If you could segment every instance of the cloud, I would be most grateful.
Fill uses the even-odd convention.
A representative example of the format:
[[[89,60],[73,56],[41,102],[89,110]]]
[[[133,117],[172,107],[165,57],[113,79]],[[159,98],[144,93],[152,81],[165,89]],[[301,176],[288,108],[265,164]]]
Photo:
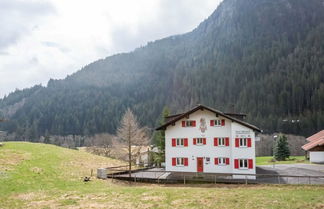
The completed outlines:
[[[149,18],[139,12],[138,16],[143,18],[143,20],[140,17],[135,30],[124,22],[121,24],[115,23],[111,33],[113,47],[115,51],[121,52],[126,51],[130,51],[142,45],[144,45],[148,42],[167,37],[167,36],[185,33],[191,31],[196,27],[215,10],[221,1],[222,0],[206,0],[202,1],[194,0],[177,0],[176,2],[173,0],[160,0],[156,6],[159,9],[154,9]]]
[[[67,48],[59,44],[54,42],[45,41],[41,43],[43,44],[43,45],[47,47],[55,48],[59,50],[64,53],[71,51]]]
[[[33,29],[41,20],[43,16],[51,14],[55,11],[53,6],[49,2],[38,0],[40,1],[33,1],[11,0],[0,0],[0,27],[1,31],[0,36],[0,51],[14,44],[22,37],[29,34]]]
[[[153,0],[81,0],[0,0],[0,98],[17,88],[21,89],[41,83],[45,86],[50,78],[60,79],[78,70],[83,66],[96,60],[121,52],[127,52],[144,45],[148,42],[163,38],[172,35],[191,31],[202,21],[210,15],[219,4],[220,0]]]

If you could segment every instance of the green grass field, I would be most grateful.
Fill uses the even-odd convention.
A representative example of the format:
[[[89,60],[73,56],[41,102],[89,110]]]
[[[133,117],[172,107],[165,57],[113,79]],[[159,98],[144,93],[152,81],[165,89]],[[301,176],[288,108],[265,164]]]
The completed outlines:
[[[305,160],[305,156],[290,156],[290,158],[285,161],[273,161],[273,157],[271,156],[264,156],[262,157],[256,157],[256,165],[271,165],[275,163],[276,164],[287,164],[304,163],[309,163],[309,161],[307,160]]]
[[[260,185],[214,185],[210,184],[186,186],[180,185],[163,185],[134,183],[130,184],[121,181],[101,180],[94,179],[90,182],[84,183],[81,178],[90,175],[90,169],[124,164],[119,161],[89,154],[81,151],[66,149],[51,145],[16,142],[6,142],[4,147],[0,147],[0,208],[127,208],[324,208],[324,186]]]

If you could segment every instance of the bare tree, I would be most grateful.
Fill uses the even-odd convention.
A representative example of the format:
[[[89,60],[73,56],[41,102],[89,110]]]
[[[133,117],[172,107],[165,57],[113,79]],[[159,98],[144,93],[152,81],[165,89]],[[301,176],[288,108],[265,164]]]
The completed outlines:
[[[139,127],[138,121],[137,120],[135,116],[129,108],[128,108],[123,116],[121,121],[120,126],[117,131],[117,135],[118,139],[127,144],[128,150],[128,155],[129,173],[129,177],[131,177],[132,151],[132,145],[140,146],[144,146],[149,144],[149,138],[147,133],[147,129]]]
[[[111,157],[112,148],[113,140],[115,140],[115,136],[112,135],[107,133],[100,133],[102,134],[97,134],[93,136],[88,138],[85,144],[87,146],[86,150],[91,153],[107,157]]]

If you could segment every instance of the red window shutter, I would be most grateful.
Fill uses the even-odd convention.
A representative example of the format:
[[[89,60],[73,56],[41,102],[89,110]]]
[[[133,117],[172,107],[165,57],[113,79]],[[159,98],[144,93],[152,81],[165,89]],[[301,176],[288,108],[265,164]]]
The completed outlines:
[[[193,138],[193,144],[196,145],[196,138]]]
[[[225,119],[222,119],[221,121],[221,125],[224,126],[225,126]]]
[[[203,144],[206,145],[206,138],[203,138]]]
[[[218,146],[218,138],[214,138],[214,146]]]
[[[239,138],[235,138],[235,147],[239,147],[239,143],[240,139]]]
[[[172,166],[176,166],[176,158],[172,158]]]
[[[214,122],[216,122],[214,120],[210,120],[210,126],[214,126]]]
[[[184,158],[184,166],[188,166],[188,158]]]
[[[174,138],[172,138],[172,147],[175,147],[176,145],[176,139]]]
[[[228,136],[225,140],[225,145],[228,146],[229,146],[229,138]]]
[[[251,138],[248,138],[247,141],[247,146],[250,147],[252,146],[252,142]]]
[[[192,121],[192,126],[195,127],[196,127],[196,121]]]
[[[188,138],[185,138],[184,141],[184,146],[187,147],[188,145]]]
[[[231,159],[227,158],[226,159],[226,165],[229,165],[230,163],[229,159],[230,160]]]
[[[253,169],[253,159],[249,159],[248,162],[248,167],[249,169]]]
[[[186,123],[186,121],[182,121],[182,127],[185,127]]]
[[[215,165],[218,165],[218,158],[215,158],[214,162],[215,160]]]
[[[240,160],[236,159],[234,161],[234,168],[237,169],[239,168],[239,161]]]

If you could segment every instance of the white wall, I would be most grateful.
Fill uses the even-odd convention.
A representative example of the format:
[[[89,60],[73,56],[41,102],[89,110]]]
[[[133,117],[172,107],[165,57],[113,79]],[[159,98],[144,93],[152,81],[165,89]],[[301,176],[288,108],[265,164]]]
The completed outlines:
[[[255,135],[253,130],[220,116],[216,118],[216,114],[207,110],[198,110],[190,115],[188,120],[196,120],[196,127],[182,127],[181,121],[187,119],[185,118],[176,122],[174,127],[171,125],[167,127],[165,134],[166,144],[165,142],[166,160],[166,171],[197,172],[197,157],[204,157],[204,172],[209,173],[244,173],[255,174]],[[253,169],[244,170],[238,169],[234,169],[234,158],[240,158],[253,159],[254,164]],[[235,148],[235,136],[242,137],[248,137],[252,139],[252,147],[248,148]],[[214,147],[214,137],[230,137],[230,147]],[[172,138],[188,138],[188,147],[172,147]],[[188,166],[172,166],[172,157],[188,157]],[[214,164],[214,158],[225,157],[230,159],[230,165],[226,165],[222,166]],[[213,127],[210,126],[210,120],[215,120],[213,119],[225,119],[225,126]],[[207,138],[206,145],[193,145],[193,138]],[[199,128],[201,118],[205,118],[207,126],[207,130],[203,134]],[[205,164],[207,163],[206,159],[207,157],[211,158],[209,164]]]
[[[310,162],[315,163],[324,163],[324,151],[312,151],[309,153],[310,161]]]

